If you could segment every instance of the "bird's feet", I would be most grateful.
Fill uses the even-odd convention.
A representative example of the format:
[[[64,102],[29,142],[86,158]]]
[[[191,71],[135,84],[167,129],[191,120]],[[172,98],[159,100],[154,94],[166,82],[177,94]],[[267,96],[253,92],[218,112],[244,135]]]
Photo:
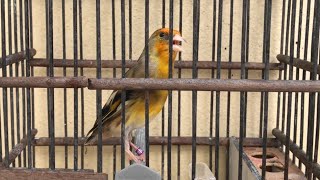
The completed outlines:
[[[130,141],[130,146],[133,148],[137,155],[135,155],[129,150],[126,151],[129,157],[129,160],[132,160],[136,162],[137,163],[141,163],[145,162],[145,158],[144,151],[140,148],[131,142]]]
[[[135,155],[129,150],[130,151],[126,151],[126,152],[128,156],[128,160],[131,161],[132,160],[136,162],[137,163],[141,163],[145,162],[145,158],[144,154],[143,154],[139,156],[140,155]]]

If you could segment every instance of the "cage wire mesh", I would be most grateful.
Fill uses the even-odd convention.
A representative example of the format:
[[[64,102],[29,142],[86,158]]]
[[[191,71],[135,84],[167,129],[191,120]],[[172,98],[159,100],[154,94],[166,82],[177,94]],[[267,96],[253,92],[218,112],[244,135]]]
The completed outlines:
[[[145,135],[145,164],[160,173],[163,179],[188,179],[190,173],[193,180],[196,176],[196,162],[206,163],[217,179],[246,179],[244,168],[245,147],[258,147],[262,158],[259,179],[270,178],[267,150],[271,147],[278,148],[284,155],[282,170],[284,179],[290,179],[291,162],[302,171],[307,179],[320,179],[319,152],[320,107],[319,52],[320,0],[241,0],[196,0],[190,1],[174,0],[151,1],[113,0],[105,1],[95,0],[1,0],[1,73],[0,81],[1,113],[0,152],[2,165],[0,171],[2,177],[17,177],[18,167],[33,169],[35,176],[42,177],[35,172],[47,172],[51,170],[62,173],[73,172],[64,174],[64,178],[73,177],[82,173],[82,178],[89,178],[90,169],[96,171],[92,175],[108,174],[108,178],[113,179],[116,173],[130,164],[126,158],[124,142],[126,118],[121,119],[121,134],[117,137],[102,139],[102,108],[113,90],[122,90],[121,96],[122,118],[126,112],[125,103],[127,92],[133,90],[145,92],[145,130],[140,132]],[[187,42],[182,44],[184,52],[178,54],[176,60],[172,58],[173,46],[169,46],[167,59],[169,68],[168,79],[150,79],[149,52],[142,52],[143,48],[148,46],[149,37],[156,29],[169,27],[169,44],[173,44],[173,29],[178,30]],[[168,98],[162,111],[155,119],[149,118],[150,92],[157,89],[168,90]],[[125,72],[136,64],[141,52],[146,58],[144,78],[134,79],[125,77]],[[97,118],[98,141],[93,146],[84,146],[86,135]],[[238,159],[232,159],[229,148],[234,141],[238,144]],[[237,169],[229,169],[235,163]]]

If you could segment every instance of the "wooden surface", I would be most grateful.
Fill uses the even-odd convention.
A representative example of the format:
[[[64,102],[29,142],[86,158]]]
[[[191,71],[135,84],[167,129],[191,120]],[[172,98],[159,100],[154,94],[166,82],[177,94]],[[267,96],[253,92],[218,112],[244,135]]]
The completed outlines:
[[[102,180],[107,180],[107,174],[101,173],[94,173],[93,170],[84,170],[75,172],[71,170],[59,170],[53,171],[46,169],[16,169],[18,168],[13,169],[9,168],[11,169],[0,169],[0,180],[45,180],[43,179],[50,180]]]

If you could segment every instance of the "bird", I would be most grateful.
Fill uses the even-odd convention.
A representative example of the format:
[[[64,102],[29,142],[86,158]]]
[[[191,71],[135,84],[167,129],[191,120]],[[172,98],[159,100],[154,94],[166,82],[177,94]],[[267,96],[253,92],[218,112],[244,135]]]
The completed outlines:
[[[178,30],[172,30],[172,44],[169,44],[170,32],[170,28],[162,28],[155,31],[148,40],[149,70],[149,78],[164,79],[169,78],[169,47],[172,46],[172,62],[173,64],[178,53],[183,51],[181,42],[186,42]],[[140,163],[145,161],[144,152],[131,142],[132,138],[132,131],[139,128],[143,127],[145,123],[145,90],[126,90],[125,109],[125,137],[124,135],[125,143],[125,151],[128,156],[128,159]],[[122,90],[114,90],[105,104],[102,109],[102,139],[106,139],[110,137],[119,137],[121,133],[121,124],[122,120],[121,111],[122,113],[121,98]],[[162,109],[166,101],[168,94],[168,90],[149,90],[149,120],[152,121],[159,113]],[[146,57],[145,59],[146,47],[145,47],[138,60],[136,65],[130,68],[125,74],[125,78],[145,78],[145,65]],[[91,145],[97,143],[98,139],[98,118],[89,132],[88,132],[85,145]],[[138,155],[134,155],[130,149],[131,145],[136,151]]]

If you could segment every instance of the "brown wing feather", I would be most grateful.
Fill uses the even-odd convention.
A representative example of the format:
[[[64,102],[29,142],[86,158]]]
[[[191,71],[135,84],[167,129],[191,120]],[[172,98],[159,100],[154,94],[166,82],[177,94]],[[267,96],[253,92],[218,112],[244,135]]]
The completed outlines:
[[[112,122],[115,118],[115,117],[119,115],[121,116],[121,92],[122,91],[118,90],[113,92],[104,106],[102,110],[102,126],[104,127],[108,127]],[[145,77],[144,66],[145,68],[144,62],[145,64],[145,51],[143,51],[136,65],[128,70],[125,75],[126,78],[143,78]],[[98,119],[97,119],[94,124],[94,125],[90,131],[88,132],[87,137],[86,144],[91,140],[97,135],[98,127]],[[142,93],[141,91],[133,91],[127,90],[126,93],[126,103],[131,100],[134,99]],[[149,63],[150,69],[154,66],[152,62]],[[150,73],[150,77],[154,76],[153,75],[151,70]]]

